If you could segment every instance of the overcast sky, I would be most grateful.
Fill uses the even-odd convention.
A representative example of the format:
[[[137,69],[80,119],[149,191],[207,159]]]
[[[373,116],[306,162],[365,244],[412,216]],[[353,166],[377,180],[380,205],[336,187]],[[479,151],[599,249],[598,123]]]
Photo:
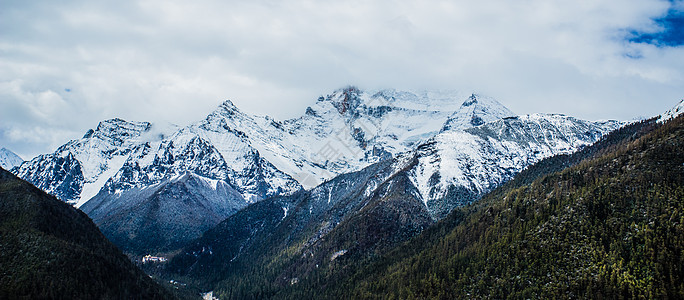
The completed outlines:
[[[560,112],[586,119],[629,119],[660,114],[684,97],[683,1],[628,0],[412,1],[251,1],[197,0],[104,1],[82,0],[48,1],[2,0],[0,4],[0,147],[7,147],[27,159],[41,153],[51,152],[70,139],[79,138],[101,120],[114,117],[139,121],[170,122],[182,125],[202,119],[224,100],[229,98],[244,111],[284,119],[299,115],[319,96],[350,84],[365,89],[450,89],[492,96],[518,114],[537,112]]]

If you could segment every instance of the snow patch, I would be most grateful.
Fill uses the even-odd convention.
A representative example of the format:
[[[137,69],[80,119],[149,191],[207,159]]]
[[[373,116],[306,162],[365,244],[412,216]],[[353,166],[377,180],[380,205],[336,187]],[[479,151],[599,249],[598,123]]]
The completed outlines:
[[[329,260],[333,261],[339,257],[346,254],[347,252],[347,250],[345,249],[337,251],[331,255],[331,259]]]
[[[289,211],[288,207],[284,206],[285,207],[282,207],[284,214],[282,218],[281,219],[281,220],[286,218],[288,214],[288,209]]]
[[[192,174],[196,177],[202,180],[210,187],[215,191],[218,189],[218,185],[220,181],[220,180],[213,179],[205,177],[196,174]]]
[[[76,208],[80,208],[86,202],[99,193],[99,192],[104,186],[108,180],[112,177],[121,169],[128,158],[128,156],[122,156],[115,156],[110,159],[107,165],[107,169],[98,176],[95,181],[89,182],[85,182],[82,189],[79,200],[75,205]]]

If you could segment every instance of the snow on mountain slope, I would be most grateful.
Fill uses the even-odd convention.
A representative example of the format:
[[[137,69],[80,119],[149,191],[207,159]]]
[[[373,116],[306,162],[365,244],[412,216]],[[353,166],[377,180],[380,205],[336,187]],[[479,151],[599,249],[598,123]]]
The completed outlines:
[[[18,176],[32,183],[42,189],[69,203],[79,206],[97,193],[104,185],[108,177],[118,171],[125,159],[131,153],[131,148],[143,142],[159,140],[163,137],[162,133],[156,136],[149,134],[154,132],[152,124],[145,122],[129,122],[119,119],[113,119],[100,122],[96,130],[89,130],[82,139],[71,141],[57,149],[54,153],[39,156],[23,164],[17,169],[13,170]]]
[[[562,115],[533,114],[516,117],[510,117],[462,130],[446,130],[418,148],[417,153],[418,164],[411,170],[411,180],[421,193],[422,199],[431,211],[438,215],[448,212],[456,205],[466,204],[476,199],[483,193],[510,179],[526,167],[544,158],[559,154],[567,154],[578,150],[597,141],[605,134],[624,124],[616,121],[596,122],[585,121]],[[448,203],[453,200],[460,203]]]
[[[11,170],[11,169],[20,165],[23,163],[23,159],[13,152],[5,148],[1,148],[0,151],[0,167],[4,168],[6,170]]]
[[[41,155],[29,161],[23,163],[20,167],[11,170],[21,178],[29,182],[35,186],[60,199],[71,204],[77,204],[83,187],[84,181],[83,170],[80,162],[74,156],[71,152],[60,152],[56,153]]]
[[[190,171],[201,176],[218,180],[226,180],[229,171],[225,162],[219,153],[206,141],[196,136],[182,134],[182,129],[180,133],[176,133],[170,139],[162,141],[156,149],[147,143],[135,147],[119,169],[106,184],[104,190],[112,194],[116,194],[134,187],[140,188],[161,182],[163,180],[185,172]]]
[[[480,96],[473,94],[462,104],[460,109],[455,112],[446,122],[441,130],[443,131],[455,129],[464,129],[480,125],[507,117],[511,117],[515,116],[510,110],[502,105],[492,98]]]
[[[214,132],[206,129],[212,124],[206,121],[183,128],[172,125],[160,126],[144,122],[129,122],[119,119],[102,121],[95,130],[89,130],[82,139],[70,141],[51,154],[42,155],[22,165],[15,173],[39,187],[78,207],[102,191],[114,194],[133,188],[156,184],[188,171],[207,178],[230,182],[249,202],[278,194],[286,194],[300,189],[298,183],[274,167],[249,145],[249,141],[237,131]],[[222,152],[215,148],[214,144],[222,148]],[[223,126],[218,121],[217,126]]]
[[[684,112],[684,99],[681,99],[679,103],[672,108],[667,111],[663,114],[662,114],[658,120],[660,123],[667,121],[680,115]]]
[[[496,119],[478,126],[446,130],[418,146],[417,150],[401,153],[394,158],[373,164],[359,171],[342,174],[294,197],[273,198],[249,207],[230,217],[181,252],[180,259],[170,263],[183,273],[201,277],[203,273],[212,273],[211,267],[233,266],[235,260],[258,257],[268,249],[281,246],[293,257],[278,279],[287,282],[331,261],[341,255],[363,257],[369,253],[390,248],[416,235],[455,208],[475,200],[483,193],[511,178],[524,168],[541,159],[555,154],[572,152],[597,140],[605,133],[619,126],[620,122],[588,122],[565,116],[535,114],[525,116]],[[338,106],[347,111],[354,108],[354,101],[347,106]],[[476,102],[466,102],[462,106],[471,107]],[[474,119],[472,113],[465,124]]]
[[[312,187],[339,174],[355,171],[374,163],[414,149],[419,144],[427,140],[439,132],[450,117],[456,115],[471,119],[473,110],[461,104],[468,99],[468,95],[449,91],[433,92],[411,92],[391,90],[385,90],[374,92],[365,92],[353,87],[349,87],[334,92],[326,97],[320,97],[314,105],[308,108],[302,117],[284,121],[282,125],[295,146],[290,148],[296,157],[293,162],[297,168],[291,174],[307,187]],[[477,111],[489,121],[512,115],[505,107],[493,100],[482,105],[490,108]],[[297,144],[307,146],[303,148]]]
[[[515,117],[511,111],[493,99],[477,95],[448,92],[405,92],[393,90],[366,92],[349,86],[319,98],[300,117],[282,121],[241,112],[231,101],[226,101],[202,120],[184,127],[164,126],[142,122],[129,122],[118,119],[103,121],[81,139],[68,142],[53,153],[40,156],[13,169],[18,175],[63,200],[82,208],[117,245],[135,253],[171,250],[249,204],[276,196],[310,195],[303,207],[283,206],[278,208],[278,213],[296,214],[304,220],[324,219],[332,226],[343,223],[346,215],[369,204],[391,199],[390,209],[401,207],[412,210],[419,206],[422,213],[415,228],[420,228],[423,221],[440,219],[455,207],[474,201],[483,193],[506,181],[531,164],[551,155],[573,152],[599,139],[605,133],[620,126],[619,121],[589,122],[565,116],[537,114]]]
[[[287,152],[295,146],[283,139],[282,131],[275,126],[268,124],[276,122],[267,117],[250,116],[242,112],[228,100],[222,104],[204,120],[190,126],[186,130],[210,142],[224,158],[232,170],[229,176],[232,183],[242,191],[246,199],[251,202],[276,195],[290,194],[302,188],[300,184],[290,176],[287,169],[275,165],[280,157],[287,156]]]
[[[272,196],[292,194],[303,187],[309,189],[340,174],[356,171],[377,162],[410,152],[420,145],[424,151],[430,149],[424,143],[440,144],[440,154],[432,159],[443,161],[440,156],[449,155],[447,140],[462,139],[462,144],[455,145],[464,153],[472,151],[471,147],[482,147],[483,143],[466,138],[473,135],[460,131],[512,117],[514,113],[493,99],[476,95],[445,91],[430,92],[386,90],[367,92],[348,86],[319,99],[300,117],[279,122],[267,116],[254,116],[242,112],[230,101],[226,101],[204,119],[185,127],[159,126],[144,122],[128,122],[118,119],[102,121],[96,130],[89,131],[82,139],[69,142],[53,153],[36,158],[15,171],[22,177],[30,180],[49,192],[59,193],[62,199],[79,206],[100,192],[114,194],[163,182],[187,171],[205,178],[223,181],[234,187],[248,203]],[[454,178],[467,178],[468,168],[461,174],[462,168],[439,172],[440,165],[437,161],[421,165],[426,169],[416,173],[416,183],[420,183],[424,195],[428,195],[427,187],[439,182],[441,190]],[[511,170],[518,170],[531,161],[521,153],[509,162]],[[491,183],[501,179],[473,183],[477,191],[485,190]],[[541,149],[538,158],[560,152]],[[503,150],[489,154],[513,155]],[[458,160],[459,153],[446,158]],[[498,149],[495,140],[489,148]],[[562,133],[547,137],[552,140]]]
[[[243,113],[228,100],[204,120],[192,126],[195,132],[212,143],[226,159],[240,166],[245,164],[244,157],[251,147],[278,170],[291,176],[306,188],[313,188],[323,181],[340,174],[356,171],[375,162],[389,158],[399,153],[411,150],[414,145],[429,138],[438,132],[448,117],[454,113],[455,103],[461,103],[462,99],[448,98],[453,94],[446,94],[440,97],[435,93],[424,93],[422,97],[410,92],[382,91],[372,94],[350,87],[320,98],[300,117],[280,122],[267,116],[254,116]],[[449,103],[448,110],[440,109],[429,96],[435,97],[438,104]]]

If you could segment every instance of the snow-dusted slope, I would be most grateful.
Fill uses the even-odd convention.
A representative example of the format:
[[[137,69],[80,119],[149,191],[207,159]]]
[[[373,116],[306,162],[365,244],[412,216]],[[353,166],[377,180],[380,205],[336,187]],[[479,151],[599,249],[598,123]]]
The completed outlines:
[[[234,106],[231,101],[226,101],[205,119],[183,130],[210,142],[217,150],[228,164],[231,170],[229,176],[232,183],[240,189],[247,200],[251,202],[276,195],[290,194],[301,189],[301,185],[291,176],[290,170],[280,168],[276,166],[280,153],[287,157],[287,153],[294,145],[286,143],[279,129],[271,124],[276,122],[267,117],[250,116],[244,113]]]
[[[71,152],[57,152],[57,153],[41,155],[29,161],[25,162],[18,168],[11,169],[18,176],[59,199],[76,206],[79,201],[85,180],[83,174],[83,169],[80,163]]]
[[[605,134],[624,124],[616,121],[596,122],[585,121],[562,115],[534,114],[515,117],[509,117],[462,130],[445,130],[417,149],[418,164],[411,170],[411,180],[421,193],[421,198],[431,211],[438,215],[442,215],[457,206],[473,201],[483,193],[510,179],[526,167],[543,159],[554,155],[571,153],[595,142]]]
[[[679,103],[672,108],[667,111],[663,114],[662,114],[658,120],[660,123],[667,121],[680,115],[684,112],[684,99],[681,99]]]
[[[23,159],[13,152],[5,148],[1,148],[0,151],[0,167],[4,168],[6,170],[10,170],[15,167],[20,165],[23,163]]]

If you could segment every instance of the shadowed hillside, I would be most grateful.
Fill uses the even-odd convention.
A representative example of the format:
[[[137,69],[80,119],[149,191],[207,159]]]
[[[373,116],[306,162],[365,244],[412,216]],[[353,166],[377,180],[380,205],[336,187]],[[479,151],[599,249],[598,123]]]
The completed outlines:
[[[175,298],[132,264],[118,249],[105,238],[90,219],[83,213],[47,194],[0,168],[0,267],[0,299],[171,299]]]

